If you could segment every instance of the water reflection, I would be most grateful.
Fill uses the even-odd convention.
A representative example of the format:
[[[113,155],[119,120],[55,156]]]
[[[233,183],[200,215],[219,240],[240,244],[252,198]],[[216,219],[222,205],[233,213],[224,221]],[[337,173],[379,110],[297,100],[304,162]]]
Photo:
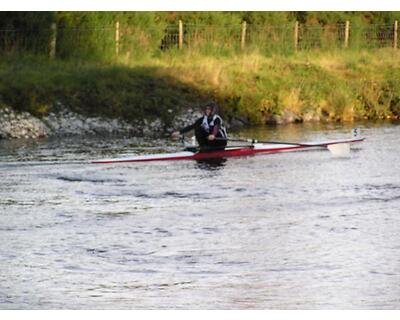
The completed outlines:
[[[196,163],[197,163],[197,167],[200,169],[213,171],[222,169],[226,164],[227,159],[225,158],[211,158],[209,159],[197,160]]]

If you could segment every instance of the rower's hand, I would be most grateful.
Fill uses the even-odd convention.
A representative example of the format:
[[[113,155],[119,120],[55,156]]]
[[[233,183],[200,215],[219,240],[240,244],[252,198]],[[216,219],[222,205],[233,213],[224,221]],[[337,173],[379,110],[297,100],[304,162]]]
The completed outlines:
[[[176,131],[171,134],[171,138],[175,140],[179,138],[180,134],[180,132],[178,131]]]
[[[208,140],[213,141],[211,140],[215,140],[216,137],[215,136],[211,134],[211,135],[208,136]]]

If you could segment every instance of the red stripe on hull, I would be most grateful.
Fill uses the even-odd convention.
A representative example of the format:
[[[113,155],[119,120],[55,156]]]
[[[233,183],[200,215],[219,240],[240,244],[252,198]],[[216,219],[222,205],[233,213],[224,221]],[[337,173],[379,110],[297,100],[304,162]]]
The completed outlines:
[[[259,153],[273,153],[291,150],[301,149],[307,147],[299,146],[289,146],[291,147],[286,147],[270,149],[250,149],[228,150],[210,152],[202,153],[197,153],[191,158],[194,160],[201,160],[215,158],[239,157],[252,156]],[[320,146],[315,146],[318,147]]]

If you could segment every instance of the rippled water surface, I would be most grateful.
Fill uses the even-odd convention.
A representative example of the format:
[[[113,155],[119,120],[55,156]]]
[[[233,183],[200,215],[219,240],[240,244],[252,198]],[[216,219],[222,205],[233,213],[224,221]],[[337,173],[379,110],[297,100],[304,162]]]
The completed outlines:
[[[358,145],[348,158],[333,158],[328,151],[314,151],[230,159],[220,165],[200,164],[192,161],[106,165],[90,165],[87,160],[129,154],[179,150],[179,145],[163,141],[150,142],[121,139],[70,139],[33,142],[0,142],[0,309],[396,309],[400,308],[400,126],[395,124],[360,124],[367,141]],[[287,140],[323,140],[349,137],[350,128],[339,125],[294,125],[275,128],[257,128],[240,132],[241,136]]]

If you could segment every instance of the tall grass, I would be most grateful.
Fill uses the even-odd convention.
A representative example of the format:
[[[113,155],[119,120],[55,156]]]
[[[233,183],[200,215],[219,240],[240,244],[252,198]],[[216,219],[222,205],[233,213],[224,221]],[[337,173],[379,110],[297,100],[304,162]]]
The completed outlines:
[[[140,59],[133,58],[122,61],[118,65],[90,62],[80,62],[61,60],[50,61],[46,58],[25,55],[3,58],[0,62],[0,103],[38,115],[53,111],[58,101],[79,113],[124,118],[131,121],[159,117],[172,125],[174,112],[215,99],[221,106],[226,119],[239,118],[251,124],[267,123],[271,116],[292,113],[299,119],[314,115],[326,120],[349,121],[354,119],[400,117],[400,52],[392,49],[367,50],[357,51],[339,49],[332,51],[306,51],[290,55],[265,55],[255,50],[228,56],[215,56],[193,51],[186,52],[176,51],[157,56],[144,56]]]
[[[277,55],[270,57],[257,53],[252,53],[230,57],[230,59],[218,58],[196,54],[185,55],[179,58],[159,59],[156,63],[158,68],[168,74],[175,74],[176,78],[210,95],[221,103],[227,116],[244,117],[251,123],[264,123],[272,115],[281,115],[288,111],[292,112],[301,117],[310,113],[332,120],[348,121],[360,118],[382,118],[399,116],[400,84],[400,53],[391,49],[381,50],[372,51],[362,51],[357,54],[351,51],[333,51],[328,54],[320,52],[304,52],[288,57]]]
[[[129,121],[160,118],[169,123],[175,113],[180,107],[191,105],[203,97],[202,93],[191,86],[181,81],[171,74],[164,72],[155,66],[145,65],[130,67],[88,63],[78,64],[67,61],[50,61],[32,56],[24,56],[17,59],[13,58],[3,59],[0,63],[0,105],[7,105],[21,111],[27,111],[35,115],[40,116],[56,110],[60,104],[78,113],[116,118],[123,118]]]

